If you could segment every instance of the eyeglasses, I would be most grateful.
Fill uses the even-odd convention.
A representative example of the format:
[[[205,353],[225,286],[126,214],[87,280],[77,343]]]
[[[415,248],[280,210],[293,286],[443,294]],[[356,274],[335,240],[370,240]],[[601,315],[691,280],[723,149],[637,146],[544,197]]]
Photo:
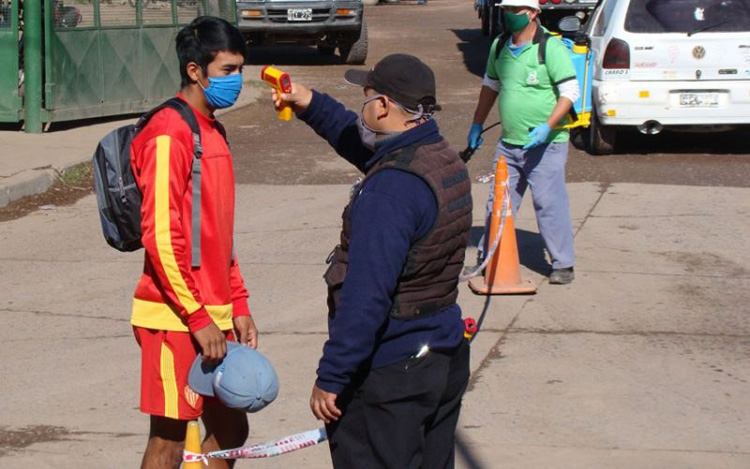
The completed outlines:
[[[382,98],[389,99],[385,96],[380,94],[376,94],[374,95],[369,97],[363,101],[362,107],[362,111],[364,111],[365,106],[369,103],[378,99]]]

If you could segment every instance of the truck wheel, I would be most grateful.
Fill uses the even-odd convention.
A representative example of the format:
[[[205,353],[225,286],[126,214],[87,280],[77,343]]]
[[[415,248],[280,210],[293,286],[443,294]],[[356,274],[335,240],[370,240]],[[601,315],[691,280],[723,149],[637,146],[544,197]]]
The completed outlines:
[[[482,35],[487,36],[489,35],[489,25],[490,9],[487,0],[482,5],[480,12],[481,24],[481,31]]]
[[[358,34],[355,34],[344,40],[344,41],[339,47],[339,51],[342,58],[346,64],[355,65],[360,65],[365,63],[368,51],[368,43],[366,23],[363,20],[361,29]]]
[[[612,154],[615,150],[617,131],[611,127],[603,126],[599,120],[596,109],[592,107],[591,123],[588,130],[588,142],[589,152],[593,155],[603,155]]]

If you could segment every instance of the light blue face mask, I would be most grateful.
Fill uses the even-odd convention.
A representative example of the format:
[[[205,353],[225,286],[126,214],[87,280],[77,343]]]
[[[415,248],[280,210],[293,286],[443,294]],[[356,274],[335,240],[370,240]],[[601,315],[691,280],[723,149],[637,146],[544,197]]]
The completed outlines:
[[[229,107],[235,104],[239,96],[243,82],[242,73],[235,74],[217,77],[208,77],[209,85],[207,89],[203,85],[199,83],[210,106],[217,109],[221,109]]]

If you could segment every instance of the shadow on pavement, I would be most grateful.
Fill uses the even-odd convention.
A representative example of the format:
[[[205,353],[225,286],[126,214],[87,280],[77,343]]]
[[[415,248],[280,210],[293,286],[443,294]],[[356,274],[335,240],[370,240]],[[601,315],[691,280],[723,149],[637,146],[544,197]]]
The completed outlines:
[[[468,446],[464,441],[463,437],[460,431],[457,431],[455,436],[456,442],[456,446],[457,452],[459,456],[464,462],[467,469],[483,469],[484,467],[479,463],[478,459],[472,452]]]
[[[136,118],[144,113],[136,113],[134,114],[119,115],[75,120],[59,122],[54,122],[49,125],[49,129],[44,130],[45,134],[65,131],[73,129],[112,122],[123,121],[122,125],[127,125],[128,121]],[[5,131],[14,131],[16,132],[23,131],[23,123],[4,123],[0,125],[0,132]]]
[[[316,66],[345,65],[345,63],[341,57],[337,55],[325,55],[320,53],[315,47],[309,46],[248,46],[249,56],[246,64],[251,65],[312,65]]]
[[[457,42],[457,48],[463,55],[465,68],[471,73],[483,78],[486,66],[487,58],[491,44],[488,38],[481,34],[481,29],[471,29],[451,30],[461,42]]]
[[[617,150],[615,154],[643,155],[659,153],[666,154],[691,154],[702,153],[718,155],[738,155],[747,154],[750,150],[750,146],[747,142],[747,128],[728,131],[708,133],[700,132],[678,132],[666,130],[657,135],[645,135],[633,129],[620,130],[617,137]],[[588,152],[588,129],[574,129],[571,133],[571,142],[576,149]]]
[[[478,246],[482,236],[484,232],[484,225],[478,226],[472,226],[470,234],[470,238],[468,246],[474,247]],[[477,204],[479,202],[476,200],[474,200],[474,204]],[[482,205],[484,205],[486,201],[482,200]]]
[[[548,262],[545,255],[545,247],[543,239],[539,233],[532,232],[517,228],[516,232],[520,264],[537,273],[544,276],[548,275],[552,268]],[[530,198],[530,193],[525,196]]]

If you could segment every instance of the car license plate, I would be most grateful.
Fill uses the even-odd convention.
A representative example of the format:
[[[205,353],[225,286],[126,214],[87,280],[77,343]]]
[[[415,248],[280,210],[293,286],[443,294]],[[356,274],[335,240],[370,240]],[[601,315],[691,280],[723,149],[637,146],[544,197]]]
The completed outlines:
[[[718,93],[701,93],[698,92],[694,93],[680,93],[679,98],[680,106],[685,107],[716,107],[719,103],[719,98]]]
[[[287,18],[289,22],[296,21],[312,21],[312,9],[287,9]]]

